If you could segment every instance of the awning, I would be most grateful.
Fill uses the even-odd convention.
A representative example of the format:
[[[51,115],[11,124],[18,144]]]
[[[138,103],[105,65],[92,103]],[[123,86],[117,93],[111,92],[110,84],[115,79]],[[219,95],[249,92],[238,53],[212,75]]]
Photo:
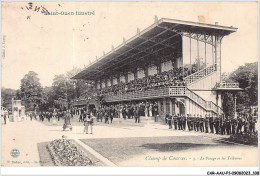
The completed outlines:
[[[130,70],[136,66],[142,67],[148,63],[155,62],[159,59],[164,59],[180,57],[181,53],[182,42],[181,35],[189,35],[191,38],[193,34],[198,35],[206,38],[210,38],[210,36],[224,36],[236,31],[238,28],[224,26],[201,23],[191,22],[179,20],[161,18],[160,20],[155,20],[155,23],[142,31],[137,30],[137,34],[125,42],[125,39],[122,44],[117,47],[112,49],[111,51],[100,58],[72,78],[73,79],[95,80],[100,78],[104,78],[114,73],[122,72],[126,70]]]

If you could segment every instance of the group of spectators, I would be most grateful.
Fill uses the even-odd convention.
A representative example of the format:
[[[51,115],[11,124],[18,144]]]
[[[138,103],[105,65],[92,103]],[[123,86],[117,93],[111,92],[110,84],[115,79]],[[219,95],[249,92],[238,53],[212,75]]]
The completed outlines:
[[[151,102],[143,102],[135,103],[131,102],[133,103],[121,103],[109,105],[102,105],[102,107],[97,110],[94,107],[91,111],[91,112],[97,119],[97,121],[101,121],[106,120],[103,122],[108,123],[113,123],[113,118],[123,118],[124,120],[128,119],[132,119],[135,118],[135,123],[140,123],[140,116],[150,117],[159,115],[158,114],[158,106],[156,102],[155,103]],[[78,108],[74,107],[76,108],[72,108],[72,114],[75,115],[79,115],[79,122],[82,121],[82,123],[87,116],[88,112],[86,108]]]
[[[241,114],[237,117],[239,118],[224,117],[224,115],[221,115],[217,117],[214,117],[205,115],[204,119],[201,115],[194,115],[188,114],[186,115],[188,116],[176,114],[178,115],[172,115],[166,114],[165,118],[165,122],[169,125],[169,129],[173,129],[173,125],[175,130],[186,130],[186,126],[189,131],[198,131],[208,133],[213,133],[223,135],[228,135],[240,133],[251,134],[255,134],[256,130],[255,131],[255,127],[257,120],[256,118],[249,114]]]
[[[127,83],[119,82],[118,84],[107,87],[102,88],[96,93],[99,95],[110,95],[123,94],[128,92],[143,91],[150,89],[155,89],[170,86],[186,86],[186,84],[184,80],[184,76],[185,77],[195,72],[196,72],[196,67],[194,66],[190,69],[186,68],[185,67],[183,71],[183,67],[171,69],[172,70],[162,72],[159,74],[152,75],[134,80],[128,81]]]
[[[62,119],[66,113],[66,111],[59,110],[61,111],[40,111],[37,113],[33,111],[29,112],[26,112],[26,117],[30,117],[31,121],[33,119],[37,120],[37,115],[39,118],[39,120],[43,122],[45,119],[48,120],[49,123],[52,118],[56,118],[59,122],[61,118]]]

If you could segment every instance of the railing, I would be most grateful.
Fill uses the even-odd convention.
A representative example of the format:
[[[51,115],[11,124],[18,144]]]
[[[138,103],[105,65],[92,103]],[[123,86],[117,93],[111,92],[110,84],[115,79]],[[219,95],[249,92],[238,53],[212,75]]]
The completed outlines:
[[[212,110],[216,112],[219,112],[219,108],[222,109],[219,107],[214,103],[210,101],[207,101],[206,108]]]
[[[216,71],[217,71],[217,65],[215,64],[213,65],[212,65],[208,67],[198,71],[184,78],[184,81],[188,84],[193,83],[193,82],[198,80]]]
[[[219,88],[239,88],[239,83],[231,82],[233,83],[221,82],[223,83],[218,83],[216,87]]]
[[[215,112],[216,113],[222,113],[222,108],[221,108],[217,105],[211,101],[207,101],[200,96],[195,93],[186,87],[169,87],[169,95],[172,96],[186,96],[198,104],[202,107],[207,110],[211,110]]]
[[[112,95],[108,95],[104,96],[104,100],[107,102],[114,102],[128,100],[142,99],[153,98],[158,97],[169,96],[169,88],[167,87],[164,88],[154,89],[143,91],[129,92],[124,94]]]
[[[216,113],[220,113],[222,110],[219,106],[214,103],[210,101],[207,101],[197,94],[192,91],[186,87],[182,86],[170,86],[172,87],[168,87],[157,89],[142,91],[133,92],[129,92],[125,94],[113,95],[108,95],[104,96],[104,97],[105,102],[113,102],[124,101],[135,100],[146,99],[164,97],[174,96],[183,97],[187,97],[198,104],[199,105],[204,109],[208,111],[213,111]]]
[[[195,93],[191,91],[191,90],[186,87],[169,87],[169,95],[172,96],[186,96],[190,98],[191,99],[196,102],[203,107],[206,108],[206,100],[205,100]]]

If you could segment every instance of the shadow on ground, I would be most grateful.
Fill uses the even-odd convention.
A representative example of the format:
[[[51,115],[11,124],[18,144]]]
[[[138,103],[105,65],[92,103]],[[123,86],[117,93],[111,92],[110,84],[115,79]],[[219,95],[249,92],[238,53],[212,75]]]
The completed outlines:
[[[139,146],[149,150],[151,149],[160,152],[166,152],[179,151],[193,149],[193,150],[203,148],[215,147],[218,145],[214,144],[203,144],[185,143],[150,143]]]
[[[171,136],[167,137],[140,137],[118,138],[82,139],[81,141],[92,148],[96,151],[116,164],[139,155],[145,155],[152,152],[169,152],[190,151],[195,151],[217,147],[226,147],[235,146],[235,144],[228,143],[224,141],[219,140],[219,141],[209,137],[195,136]]]

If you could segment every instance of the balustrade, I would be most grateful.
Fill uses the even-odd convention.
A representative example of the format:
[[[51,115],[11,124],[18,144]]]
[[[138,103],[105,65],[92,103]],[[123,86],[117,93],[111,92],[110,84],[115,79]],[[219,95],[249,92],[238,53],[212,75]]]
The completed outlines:
[[[231,82],[233,83],[221,82],[223,83],[218,83],[217,86],[217,88],[239,88],[239,83]]]
[[[158,97],[169,96],[169,88],[167,87],[164,88],[154,89],[142,91],[130,92],[124,94],[110,95],[106,95],[104,99],[107,102],[112,102],[128,100],[141,99],[145,99],[149,98]]]
[[[208,67],[198,71],[184,78],[184,81],[188,84],[189,84],[208,75],[216,71],[217,69],[217,67],[215,63],[214,65],[212,65]]]
[[[122,101],[137,100],[164,97],[174,96],[177,97],[187,97],[194,101],[195,102],[203,108],[208,111],[209,110],[216,112],[214,113],[218,113],[222,112],[222,109],[214,103],[210,101],[207,101],[186,87],[182,86],[170,86],[172,87],[167,87],[158,89],[148,90],[144,91],[130,92],[124,94],[112,95],[106,95],[103,99],[107,102],[115,102]]]

